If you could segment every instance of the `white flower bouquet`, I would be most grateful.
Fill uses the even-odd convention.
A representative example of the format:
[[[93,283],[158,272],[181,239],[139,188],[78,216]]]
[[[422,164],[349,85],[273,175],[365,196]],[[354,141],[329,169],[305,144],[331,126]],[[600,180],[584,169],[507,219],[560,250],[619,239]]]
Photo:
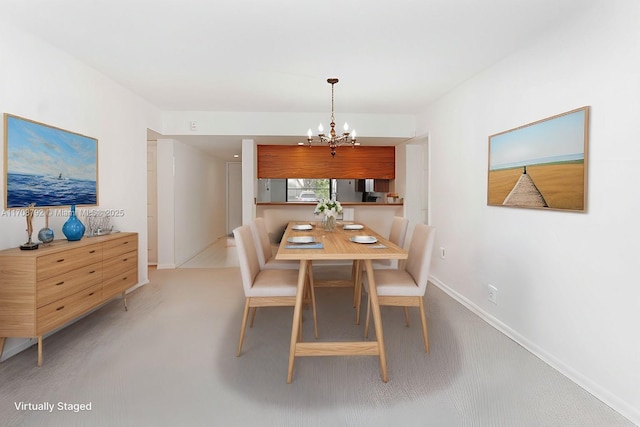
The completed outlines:
[[[320,199],[315,207],[314,214],[318,215],[322,214],[326,216],[336,217],[337,215],[342,213],[342,207],[339,201],[331,200]]]

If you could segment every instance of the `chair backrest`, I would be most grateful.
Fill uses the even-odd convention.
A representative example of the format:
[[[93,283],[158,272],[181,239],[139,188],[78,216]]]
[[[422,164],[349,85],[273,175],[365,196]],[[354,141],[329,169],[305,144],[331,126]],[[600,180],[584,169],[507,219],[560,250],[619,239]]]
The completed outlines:
[[[402,248],[404,246],[409,220],[403,217],[395,216],[393,219],[389,236],[389,240]]]
[[[258,259],[258,253],[252,234],[251,228],[247,225],[237,227],[233,230],[237,251],[241,275],[243,284],[243,288],[246,295],[252,286],[256,276],[260,271],[260,267]]]
[[[263,217],[256,217],[250,224],[251,230],[257,251],[257,255],[260,268],[264,268],[266,262],[270,260],[273,256],[272,252],[271,243],[268,234],[265,221]]]
[[[435,228],[424,224],[417,224],[414,229],[408,251],[408,257],[405,266],[406,271],[411,275],[418,286],[424,292],[426,290],[435,236]]]

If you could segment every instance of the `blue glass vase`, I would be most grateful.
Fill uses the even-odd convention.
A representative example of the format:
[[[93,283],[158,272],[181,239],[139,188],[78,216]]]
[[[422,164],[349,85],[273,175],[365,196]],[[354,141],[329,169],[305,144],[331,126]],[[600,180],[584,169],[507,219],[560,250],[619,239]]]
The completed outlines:
[[[79,220],[75,213],[75,205],[71,205],[71,212],[70,216],[63,226],[62,231],[66,238],[70,241],[75,241],[80,240],[83,236],[85,231],[85,227],[83,223]]]

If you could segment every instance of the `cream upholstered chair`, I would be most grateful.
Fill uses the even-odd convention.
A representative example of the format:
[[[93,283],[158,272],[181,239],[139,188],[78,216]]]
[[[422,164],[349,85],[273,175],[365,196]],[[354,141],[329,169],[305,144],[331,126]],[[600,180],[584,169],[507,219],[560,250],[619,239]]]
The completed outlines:
[[[409,220],[404,217],[395,216],[392,221],[391,227],[388,240],[402,248],[404,247]],[[375,269],[392,268],[394,269],[402,266],[401,260],[372,260],[372,267]],[[360,320],[360,304],[362,288],[361,282],[359,282],[354,284],[354,298],[353,305],[357,308],[356,319],[356,323],[359,324]],[[351,274],[354,275],[355,271]]]
[[[391,227],[388,240],[402,248],[404,247],[409,220],[404,217],[395,216],[392,221]],[[372,263],[374,268],[398,268],[398,260],[374,260]]]
[[[427,285],[435,235],[435,228],[422,224],[417,224],[413,232],[407,258],[404,269],[378,269],[373,271],[380,306],[405,306],[405,322],[409,328],[408,306],[418,307],[420,312],[425,351],[429,353],[429,347],[427,325],[423,301]],[[371,303],[369,295],[367,302],[367,311],[365,324],[365,337],[368,336]],[[368,293],[368,281],[365,276],[364,281],[365,289]]]
[[[265,221],[262,217],[257,217],[250,224],[249,223],[257,251],[257,255],[259,263],[261,269],[290,269],[299,270],[299,262],[291,260],[276,260],[273,255],[272,246],[268,234]]]
[[[248,225],[250,226],[256,249],[259,263],[261,269],[293,269],[298,270],[300,265],[298,261],[288,260],[276,260],[274,257],[271,243],[266,226],[265,220],[261,217],[257,217]],[[253,307],[250,323],[250,327],[252,327],[256,313],[258,307]]]
[[[403,247],[406,238],[406,234],[408,226],[409,220],[404,217],[395,216],[393,219],[389,235],[389,240],[401,247]]]
[[[236,243],[244,293],[246,298],[237,353],[238,357],[241,353],[250,307],[295,306],[298,277],[298,270],[288,269],[261,269],[258,260],[258,253],[249,225],[244,225],[232,230]],[[305,285],[309,289],[310,299],[313,315],[315,337],[318,338],[315,296],[311,268]]]

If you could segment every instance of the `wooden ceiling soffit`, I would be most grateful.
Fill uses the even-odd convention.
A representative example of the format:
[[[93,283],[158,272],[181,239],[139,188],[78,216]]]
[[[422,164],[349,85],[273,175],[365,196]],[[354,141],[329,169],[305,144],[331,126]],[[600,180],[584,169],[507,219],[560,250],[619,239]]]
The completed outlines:
[[[381,179],[395,179],[395,146],[342,146],[337,148],[335,157],[331,156],[329,147],[325,146],[257,145],[257,178],[269,178],[273,179],[292,178],[316,178],[361,179],[374,178]]]

